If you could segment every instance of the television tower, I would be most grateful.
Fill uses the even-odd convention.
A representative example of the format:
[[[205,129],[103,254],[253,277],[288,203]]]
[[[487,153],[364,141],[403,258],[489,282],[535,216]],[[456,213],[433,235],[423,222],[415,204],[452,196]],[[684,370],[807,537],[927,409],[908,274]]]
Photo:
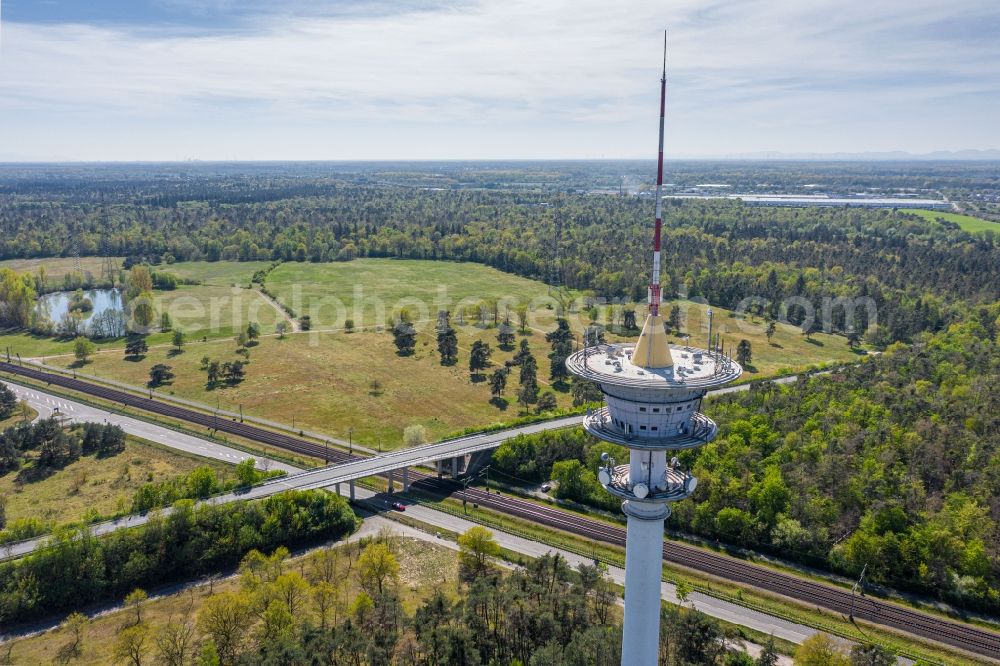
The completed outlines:
[[[622,664],[633,666],[657,666],[658,661],[664,522],[671,512],[669,504],[691,496],[698,481],[680,466],[677,456],[668,461],[667,452],[698,448],[716,437],[717,424],[697,410],[709,389],[728,383],[743,374],[740,365],[722,353],[697,348],[670,346],[660,311],[660,251],[661,247],[666,38],[665,34],[663,75],[660,88],[660,121],[652,275],[648,291],[648,313],[637,343],[589,346],[567,358],[567,367],[574,375],[597,383],[604,396],[605,406],[584,416],[584,430],[604,441],[613,442],[629,449],[628,464],[619,464],[605,452],[597,477],[606,490],[623,500],[622,508],[627,517],[627,530]]]

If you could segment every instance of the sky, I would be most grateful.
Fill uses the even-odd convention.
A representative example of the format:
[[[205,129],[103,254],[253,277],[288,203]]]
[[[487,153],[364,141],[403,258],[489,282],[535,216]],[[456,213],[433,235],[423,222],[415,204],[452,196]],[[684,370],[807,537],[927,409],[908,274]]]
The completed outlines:
[[[617,0],[313,0],[0,0],[0,160],[309,160],[654,158],[664,27],[668,33],[667,157],[718,157],[766,154],[1000,149],[1000,4],[994,0]]]

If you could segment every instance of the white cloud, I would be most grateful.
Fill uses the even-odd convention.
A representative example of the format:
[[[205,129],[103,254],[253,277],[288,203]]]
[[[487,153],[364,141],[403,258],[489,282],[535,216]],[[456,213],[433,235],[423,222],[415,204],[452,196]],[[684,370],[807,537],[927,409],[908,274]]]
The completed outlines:
[[[228,118],[297,137],[290,125],[327,123],[340,134],[377,132],[379,123],[432,127],[441,138],[451,126],[457,134],[454,146],[468,147],[473,128],[494,124],[531,132],[547,125],[564,141],[544,146],[558,156],[645,154],[655,104],[660,26],[669,25],[670,128],[683,152],[724,152],[718,138],[735,130],[760,132],[759,137],[734,136],[725,145],[741,150],[789,149],[793,146],[761,145],[783,128],[797,142],[821,125],[875,137],[893,114],[917,111],[907,129],[933,135],[955,119],[985,115],[985,108],[946,111],[951,97],[998,96],[1000,48],[995,40],[964,40],[935,27],[963,17],[999,26],[998,11],[989,0],[851,2],[827,0],[754,0],[707,5],[694,0],[612,3],[602,0],[507,0],[405,12],[316,16],[262,15],[239,31],[191,34],[163,34],[127,26],[5,24],[0,59],[0,118],[7,127],[32,132],[47,116],[97,129],[102,121],[119,117],[137,128],[135,140],[157,146],[156,136],[142,139],[142,124],[210,138]],[[570,142],[568,130],[612,133],[593,137],[595,151],[580,145],[586,134]],[[997,144],[996,130],[985,124],[963,128]],[[417,141],[396,156],[435,157],[434,153],[413,154]],[[525,156],[538,157],[533,142],[522,146]],[[921,146],[877,146],[919,150]],[[980,146],[926,145],[930,148]]]

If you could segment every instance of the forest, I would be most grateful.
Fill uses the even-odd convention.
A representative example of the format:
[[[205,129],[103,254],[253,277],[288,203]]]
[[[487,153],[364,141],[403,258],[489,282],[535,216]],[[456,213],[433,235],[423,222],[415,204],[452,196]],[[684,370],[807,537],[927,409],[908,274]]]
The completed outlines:
[[[720,437],[703,448],[679,454],[683,465],[700,479],[693,501],[676,503],[668,528],[757,549],[855,577],[866,567],[866,581],[874,585],[914,591],[964,606],[996,613],[1000,608],[1000,395],[995,388],[1000,378],[1000,302],[937,334],[923,333],[912,346],[899,343],[855,366],[789,384],[759,383],[747,391],[710,399],[704,411],[720,424]],[[494,469],[516,483],[557,480],[559,496],[616,512],[618,502],[602,489],[595,476],[602,451],[624,461],[628,453],[617,446],[595,440],[578,429],[518,437],[502,445],[493,456]]]
[[[153,662],[167,666],[305,665],[412,666],[510,664],[524,666],[608,666],[619,663],[621,644],[620,593],[601,566],[583,563],[574,568],[560,555],[551,553],[509,565],[489,530],[474,526],[457,537],[458,551],[399,536],[387,528],[349,543],[325,545],[293,557],[283,546],[269,551],[251,550],[243,557],[231,578],[220,578],[153,600],[143,588],[131,589],[118,612],[100,618],[71,613],[57,632],[49,633],[46,646],[30,639],[15,646],[12,654],[17,661],[51,655],[61,662],[112,663],[139,666]],[[660,648],[662,665],[775,666],[778,658],[772,642],[761,645],[757,659],[749,657],[739,631],[701,614],[685,599],[680,606],[665,606],[661,612]],[[884,665],[892,662],[890,654],[871,646],[855,647],[856,654],[882,657],[848,662],[847,650],[834,645],[832,664]],[[830,644],[801,647],[804,665],[817,648],[830,652]],[[435,584],[418,580],[425,567],[435,567]]]
[[[606,299],[644,299],[653,201],[643,188],[622,196],[566,187],[566,183],[601,183],[608,173],[584,176],[571,169],[553,169],[552,185],[515,186],[534,171],[510,169],[493,173],[494,188],[482,169],[469,187],[453,181],[441,188],[400,184],[419,170],[295,175],[263,169],[252,174],[187,176],[104,174],[95,182],[65,178],[0,177],[0,258],[88,255],[126,256],[156,264],[185,260],[347,261],[356,257],[396,257],[474,261],[553,284],[584,290]],[[759,208],[726,201],[668,200],[664,214],[664,293],[696,298],[733,310],[749,297],[763,299],[757,306],[798,325],[804,313],[781,304],[788,297],[803,297],[820,311],[823,297],[871,297],[878,307],[877,322],[855,313],[838,312],[826,326],[835,331],[866,330],[870,342],[880,346],[944,327],[961,318],[965,305],[992,301],[1000,278],[1000,250],[996,234],[971,235],[956,227],[889,210]],[[888,173],[857,175],[853,182],[882,183],[883,187],[956,181],[929,173],[924,181]],[[995,173],[986,169],[971,186],[996,189]],[[6,289],[15,305],[23,289],[8,276]],[[800,182],[806,176],[790,168],[783,171],[785,181]]]

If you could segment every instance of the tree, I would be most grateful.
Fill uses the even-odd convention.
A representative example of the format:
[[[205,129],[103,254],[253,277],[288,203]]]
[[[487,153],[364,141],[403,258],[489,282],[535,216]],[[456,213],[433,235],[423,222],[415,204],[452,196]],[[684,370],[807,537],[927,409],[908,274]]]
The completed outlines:
[[[630,308],[628,308],[623,311],[623,327],[628,331],[633,331],[637,329],[636,320],[636,314],[634,310]]]
[[[152,276],[148,267],[143,265],[136,265],[131,267],[129,275],[126,281],[126,300],[131,300],[142,294],[151,292],[153,288]]]
[[[416,424],[405,427],[404,431],[403,440],[405,447],[415,447],[423,445],[427,442],[427,434],[426,429],[423,425]]]
[[[525,305],[518,305],[515,312],[518,322],[519,328],[522,334],[527,332],[528,314],[528,307]]]
[[[585,499],[587,494],[585,475],[587,471],[578,459],[557,461],[552,465],[551,476],[558,484],[556,493],[558,497],[581,501]]]
[[[578,407],[593,402],[599,402],[603,400],[603,395],[597,383],[577,377],[573,381],[571,391],[573,398],[573,406]]]
[[[279,339],[284,339],[287,329],[287,323],[284,319],[275,323],[275,331],[278,335]],[[350,333],[350,330],[346,331]]]
[[[492,561],[501,554],[501,550],[493,536],[492,532],[482,526],[474,526],[458,537],[459,555],[462,566],[476,578],[488,570]]]
[[[536,380],[532,376],[521,381],[517,396],[518,403],[522,405],[526,414],[529,406],[537,402],[539,389]]]
[[[253,458],[246,458],[239,463],[235,468],[234,473],[238,487],[243,488],[249,488],[259,481],[260,475],[256,469],[256,460]]]
[[[769,319],[765,334],[769,344],[772,338],[776,331],[776,323],[774,319]]]
[[[90,622],[89,617],[79,612],[73,612],[67,617],[62,626],[71,634],[71,641],[59,650],[59,661],[65,662],[80,656],[82,651],[83,637],[83,633]]]
[[[358,577],[360,585],[368,594],[377,598],[382,596],[386,586],[396,581],[399,573],[399,565],[396,559],[384,542],[373,542],[364,549],[358,559]]]
[[[198,613],[197,624],[199,629],[212,639],[221,662],[227,664],[234,663],[242,651],[248,636],[248,631],[253,622],[253,608],[250,600],[246,595],[235,592],[223,592],[211,595],[206,599]]]
[[[96,350],[94,343],[87,338],[82,336],[76,338],[74,341],[74,355],[77,360],[82,363],[85,363],[88,359]]]
[[[767,527],[773,527],[779,515],[786,511],[792,498],[792,493],[783,480],[780,468],[775,464],[766,469],[762,479],[757,483],[751,486],[747,494],[748,498],[757,511],[757,516]]]
[[[259,339],[261,332],[261,328],[259,322],[250,322],[247,327],[246,333],[247,337],[250,342],[255,342]]]
[[[0,420],[4,420],[12,416],[17,408],[18,402],[16,394],[8,387],[4,384],[0,383]]]
[[[557,399],[555,394],[551,391],[545,391],[538,396],[537,409],[539,413],[555,409],[557,406]]]
[[[141,624],[142,620],[141,615],[142,606],[148,599],[148,595],[142,588],[136,588],[126,596],[124,600],[125,605],[133,609],[136,617],[135,622],[136,625]]]
[[[669,315],[666,323],[669,329],[675,333],[679,333],[680,329],[680,306],[675,303],[670,309]]]
[[[397,348],[397,353],[401,356],[408,356],[413,354],[415,346],[416,332],[413,326],[407,320],[401,319],[393,328],[394,342]]]
[[[762,647],[762,649],[758,657],[755,662],[755,666],[777,666],[779,660],[779,656],[776,649],[773,634]]]
[[[742,367],[747,368],[752,367],[752,351],[751,344],[747,339],[742,339],[737,346],[737,361]]]
[[[809,320],[804,321],[801,327],[802,333],[806,338],[808,340],[812,340],[812,336],[819,331],[819,326],[814,316],[808,319]]]
[[[223,364],[223,370],[227,382],[234,385],[242,382],[245,377],[245,362],[239,360]]]
[[[220,380],[222,370],[220,362],[212,360],[206,365],[207,381],[209,387],[213,387],[217,385]]]
[[[794,662],[796,666],[848,666],[850,661],[833,638],[824,633],[817,633],[802,642],[794,654]]]
[[[860,343],[861,337],[860,333],[856,330],[852,329],[847,334],[847,340],[848,344],[851,349],[855,349]]]
[[[311,328],[311,319],[310,315],[302,315],[299,319],[300,330],[305,331],[309,331]]]
[[[551,344],[552,351],[549,355],[551,365],[550,370],[550,379],[558,383],[563,382],[569,377],[569,372],[565,362],[573,350],[573,337],[566,319],[559,317],[557,321],[557,328],[546,335],[546,341]]]
[[[851,648],[850,659],[850,666],[894,666],[897,662],[896,656],[891,652],[875,644],[856,644]]]
[[[528,382],[537,384],[537,363],[534,357],[530,354],[521,361],[519,372],[519,381],[522,385]]]
[[[185,343],[185,336],[184,332],[179,329],[175,329],[173,333],[172,340],[172,344],[178,352],[181,350]]]
[[[162,312],[160,320],[160,327],[161,331],[166,332],[172,330],[172,321],[170,316],[168,312]]]
[[[726,507],[718,511],[715,520],[716,531],[719,535],[727,539],[745,545],[753,536],[753,517],[744,510],[732,507]]]
[[[170,365],[162,364],[154,364],[149,371],[149,387],[155,387],[160,386],[172,380],[175,376]]]
[[[142,666],[144,658],[147,652],[147,647],[146,643],[149,631],[148,626],[137,624],[122,629],[119,633],[114,647],[113,654],[117,664],[128,664],[132,666]]]
[[[512,350],[516,337],[515,330],[507,318],[499,327],[497,338],[500,348],[505,351]]]
[[[491,394],[494,399],[500,399],[506,387],[507,379],[509,372],[508,368],[499,368],[492,373],[489,380]]]
[[[437,334],[437,344],[441,365],[452,365],[457,361],[458,349],[457,337],[456,333],[450,324],[448,313],[442,310],[439,314]]]
[[[136,358],[145,354],[148,352],[148,347],[145,336],[135,333],[130,333],[126,339],[125,354],[126,357]]]
[[[245,348],[249,340],[248,336],[246,331],[240,331],[234,338],[238,348]]]
[[[166,666],[187,666],[196,650],[196,637],[194,627],[186,618],[179,621],[171,620],[156,629],[154,636],[154,642],[156,646],[160,663]]]
[[[131,302],[132,322],[132,329],[137,332],[148,332],[149,328],[155,320],[156,314],[153,305],[153,298],[151,293],[146,292],[141,294]]]
[[[30,275],[26,274],[21,275],[8,268],[0,268],[0,328],[14,328],[18,329],[27,328],[32,322],[36,296],[36,292]]]
[[[521,339],[519,350],[512,359],[514,364],[518,365],[522,365],[524,360],[532,356],[529,343],[527,339]]]
[[[312,587],[310,591],[313,603],[320,617],[320,629],[326,631],[328,619],[331,611],[334,611],[334,623],[336,623],[336,611],[339,601],[339,590],[332,584],[322,579]]]
[[[470,372],[474,375],[479,375],[481,371],[489,367],[491,351],[489,344],[483,341],[477,340],[472,345],[469,364]]]

